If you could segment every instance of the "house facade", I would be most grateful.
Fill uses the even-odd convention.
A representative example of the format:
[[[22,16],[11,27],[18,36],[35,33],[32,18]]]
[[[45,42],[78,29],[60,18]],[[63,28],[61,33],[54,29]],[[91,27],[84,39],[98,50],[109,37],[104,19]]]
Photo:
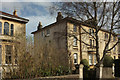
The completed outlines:
[[[89,25],[90,24],[84,23],[82,22],[73,18],[69,17],[63,18],[62,14],[59,12],[56,19],[56,22],[47,26],[44,27],[43,28],[41,23],[39,23],[38,28],[38,30],[34,32],[31,33],[34,34],[34,53],[38,53],[39,55],[39,51],[43,49],[40,48],[44,45],[41,45],[44,43],[51,46],[51,45],[55,45],[57,46],[53,48],[57,49],[57,50],[62,53],[59,53],[66,57],[67,55],[68,60],[69,61],[64,63],[69,63],[72,70],[74,70],[76,64],[80,64],[80,61],[83,59],[87,59],[89,63],[91,66],[96,64],[95,41],[93,37],[95,35],[95,31],[94,27]],[[98,34],[99,38],[99,49],[100,57],[101,59],[103,55],[102,53],[106,43],[107,43],[108,39],[109,33],[107,30],[101,29]],[[119,58],[118,57],[118,46],[117,46],[109,52],[107,54],[111,56],[115,59]],[[112,47],[116,42],[118,39],[116,34],[114,33],[112,33],[111,41],[108,47],[107,47],[108,49]],[[55,54],[57,53],[53,53],[53,55]],[[64,52],[64,53],[62,52],[63,50]]]
[[[0,73],[1,78],[5,76],[3,75],[7,75],[9,72],[8,66],[17,66],[17,61],[18,63],[17,59],[19,54],[18,53],[19,49],[20,50],[18,46],[18,45],[22,45],[25,46],[26,40],[26,22],[27,24],[29,20],[27,19],[22,18],[17,15],[17,11],[16,10],[12,13],[14,14],[10,14],[0,11]]]

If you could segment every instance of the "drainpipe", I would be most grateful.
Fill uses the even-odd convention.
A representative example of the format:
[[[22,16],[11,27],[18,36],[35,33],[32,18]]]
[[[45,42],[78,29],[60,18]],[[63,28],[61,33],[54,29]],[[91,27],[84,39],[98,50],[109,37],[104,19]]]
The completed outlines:
[[[79,33],[80,45],[80,62],[82,59],[82,50],[81,39],[81,24],[79,27]]]

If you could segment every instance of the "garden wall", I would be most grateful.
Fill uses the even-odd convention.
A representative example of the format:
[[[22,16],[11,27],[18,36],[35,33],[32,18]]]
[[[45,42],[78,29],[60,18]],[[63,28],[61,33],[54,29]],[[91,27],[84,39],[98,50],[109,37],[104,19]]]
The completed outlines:
[[[106,67],[108,68],[104,67],[103,66],[102,74],[102,78],[113,78],[113,76],[112,72],[113,72],[112,68]]]

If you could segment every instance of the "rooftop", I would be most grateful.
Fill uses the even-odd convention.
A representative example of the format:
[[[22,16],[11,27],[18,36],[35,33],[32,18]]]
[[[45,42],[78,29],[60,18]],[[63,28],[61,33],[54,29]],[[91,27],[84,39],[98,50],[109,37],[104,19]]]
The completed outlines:
[[[89,27],[94,28],[94,25],[90,25],[85,22],[83,22],[79,20],[75,19],[71,17],[66,17],[60,20],[61,21],[56,21],[56,22],[46,26],[41,29],[44,30],[45,29],[53,26],[63,22],[64,21],[72,22],[79,25],[83,25]],[[37,30],[33,32],[30,34],[34,34],[41,31],[42,30]],[[103,31],[109,33],[109,31],[105,29],[101,29],[101,31]],[[114,35],[118,35],[117,34],[113,32],[112,34]]]
[[[17,16],[16,13],[14,14],[13,15],[5,12],[0,11],[0,16],[1,18],[5,18],[17,21],[25,23],[26,23],[30,20]]]

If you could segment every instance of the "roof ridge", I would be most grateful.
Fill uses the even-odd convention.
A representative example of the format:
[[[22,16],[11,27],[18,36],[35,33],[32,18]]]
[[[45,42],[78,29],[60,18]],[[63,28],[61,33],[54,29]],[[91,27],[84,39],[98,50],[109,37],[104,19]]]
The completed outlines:
[[[21,19],[29,21],[29,20],[18,16],[12,15],[12,14],[1,11],[0,10],[0,14],[1,14],[12,17]]]

